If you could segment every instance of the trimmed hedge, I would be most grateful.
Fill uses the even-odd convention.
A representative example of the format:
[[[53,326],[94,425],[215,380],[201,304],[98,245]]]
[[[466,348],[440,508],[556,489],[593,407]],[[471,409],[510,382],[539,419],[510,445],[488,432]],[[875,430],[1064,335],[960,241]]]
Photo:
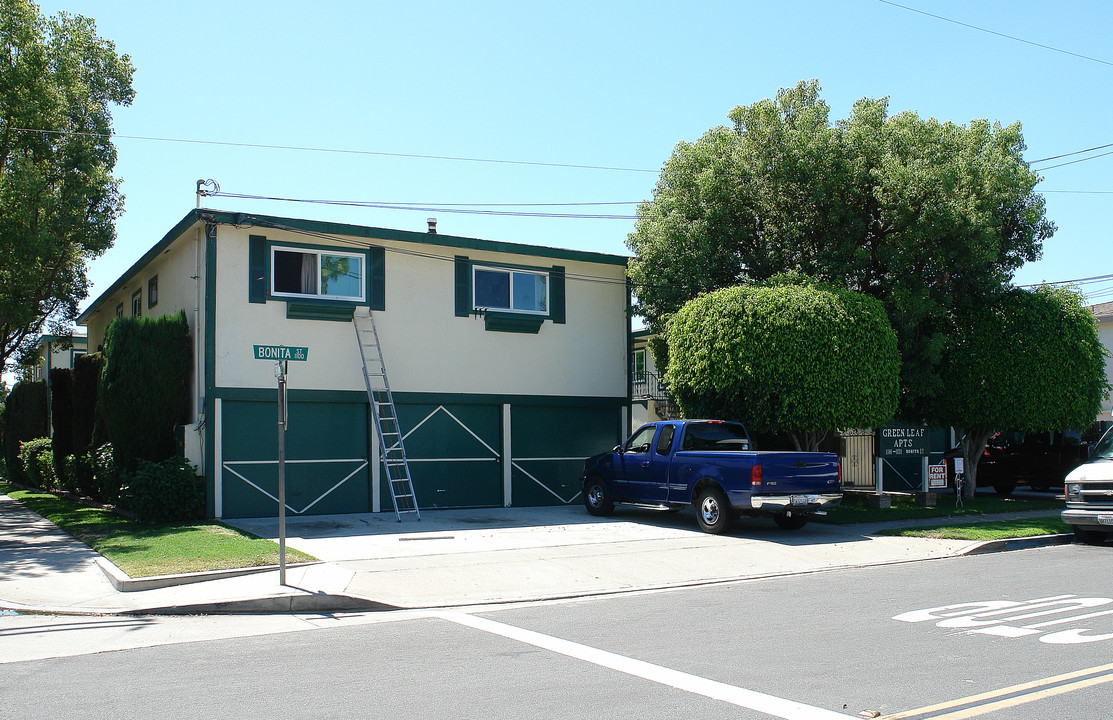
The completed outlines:
[[[73,432],[73,371],[68,368],[55,368],[50,371],[50,384],[51,420],[53,431],[51,435],[55,474],[60,484],[69,487],[73,485],[73,479],[67,476],[65,459],[74,453]]]
[[[112,442],[121,471],[129,473],[136,470],[140,460],[160,462],[177,454],[175,426],[188,420],[188,392],[192,355],[192,347],[188,324],[184,312],[154,318],[116,318],[107,328],[105,338],[105,363],[98,392],[108,436]]]
[[[15,384],[6,401],[4,423],[5,432],[3,438],[5,461],[12,480],[25,483],[29,482],[20,457],[21,443],[48,435],[47,391],[45,381],[32,382],[22,381]]]
[[[97,400],[100,377],[105,360],[100,352],[78,357],[74,362],[72,381],[73,443],[73,451],[75,455],[84,454],[94,447],[103,444],[108,438],[97,437],[94,428],[96,423],[98,410]]]

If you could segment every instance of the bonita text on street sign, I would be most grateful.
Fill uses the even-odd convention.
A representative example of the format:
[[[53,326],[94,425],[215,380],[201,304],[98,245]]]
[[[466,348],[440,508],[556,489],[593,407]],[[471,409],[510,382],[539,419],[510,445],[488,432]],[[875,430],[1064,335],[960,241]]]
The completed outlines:
[[[261,360],[288,361],[307,361],[309,347],[301,347],[278,345],[254,345],[254,358]]]

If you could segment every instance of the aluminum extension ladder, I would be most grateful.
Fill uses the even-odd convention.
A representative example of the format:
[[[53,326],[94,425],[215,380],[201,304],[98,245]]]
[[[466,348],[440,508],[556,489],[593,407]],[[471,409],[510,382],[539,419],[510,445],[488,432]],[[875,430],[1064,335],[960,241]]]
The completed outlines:
[[[365,381],[377,434],[383,464],[397,519],[401,522],[401,514],[412,513],[420,520],[420,513],[413,487],[411,476],[395,406],[390,388],[372,311],[368,308],[365,315],[360,315],[361,308],[353,314],[353,324],[363,364]]]

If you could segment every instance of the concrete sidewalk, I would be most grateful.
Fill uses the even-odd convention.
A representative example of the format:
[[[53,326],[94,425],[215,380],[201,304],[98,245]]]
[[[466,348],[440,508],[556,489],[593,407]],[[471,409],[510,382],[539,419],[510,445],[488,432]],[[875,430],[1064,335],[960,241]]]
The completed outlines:
[[[612,518],[592,518],[580,507],[513,508],[425,511],[420,522],[408,515],[401,524],[388,514],[301,517],[287,520],[287,545],[320,558],[323,562],[287,568],[287,586],[279,586],[277,569],[130,580],[92,550],[6,496],[0,494],[0,608],[19,611],[112,614],[323,611],[445,607],[549,599],[686,586],[956,556],[988,548],[981,542],[871,536],[882,524],[839,526],[811,523],[798,531],[781,531],[768,519],[742,519],[730,536],[712,536],[698,531],[690,511],[675,514],[621,507]],[[263,537],[277,539],[277,520],[253,519],[229,523]],[[1069,542],[1069,536],[1054,536],[1042,542]]]

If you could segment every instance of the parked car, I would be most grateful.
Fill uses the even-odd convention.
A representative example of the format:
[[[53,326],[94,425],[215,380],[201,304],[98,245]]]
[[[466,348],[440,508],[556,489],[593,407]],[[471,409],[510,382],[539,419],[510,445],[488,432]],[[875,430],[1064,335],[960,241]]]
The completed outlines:
[[[992,486],[998,494],[1006,496],[1012,493],[1018,485],[1026,485],[1038,490],[1046,490],[1062,485],[1067,474],[1087,460],[1091,445],[1083,440],[1081,434],[1073,431],[1030,432],[1016,431],[1006,431],[994,434],[987,443],[986,448],[978,464],[977,474],[979,487]]]
[[[1065,492],[1066,508],[1061,515],[1063,521],[1072,526],[1077,540],[1087,543],[1102,543],[1113,533],[1113,429],[1109,429],[1094,447],[1087,462],[1072,470],[1065,478]]]
[[[703,531],[718,534],[728,531],[737,513],[771,516],[782,529],[797,529],[804,526],[809,516],[837,505],[841,500],[841,467],[835,453],[756,451],[743,424],[718,420],[679,420],[644,424],[622,445],[586,460],[581,480],[586,510],[594,516],[610,515],[617,501],[678,509],[691,505],[696,508],[697,521]]]

